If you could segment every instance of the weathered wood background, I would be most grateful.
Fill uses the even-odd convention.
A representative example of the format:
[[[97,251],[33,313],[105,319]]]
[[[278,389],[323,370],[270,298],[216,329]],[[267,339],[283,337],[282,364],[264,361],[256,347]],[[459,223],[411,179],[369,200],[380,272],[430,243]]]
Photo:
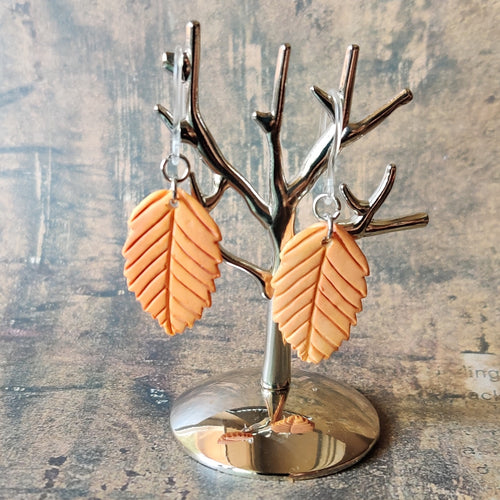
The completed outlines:
[[[346,2],[335,0],[222,1],[118,0],[80,2],[76,0],[2,1],[0,16],[0,498],[74,498],[499,498],[499,400],[500,396],[498,315],[499,169],[499,47],[500,1],[398,0]],[[292,44],[283,137],[291,177],[318,134],[320,109],[307,90],[313,83],[327,89],[337,87],[347,44],[361,45],[353,118],[362,118],[407,86],[415,92],[414,101],[396,112],[386,123],[343,151],[338,176],[362,197],[370,195],[389,161],[399,165],[397,184],[381,212],[390,217],[427,209],[432,221],[426,229],[371,238],[362,243],[373,270],[364,310],[348,344],[316,370],[356,386],[373,401],[383,420],[382,437],[376,450],[358,466],[334,476],[301,483],[249,481],[207,470],[184,455],[169,430],[169,407],[174,397],[213,373],[262,363],[265,307],[252,280],[225,266],[212,307],[192,331],[168,339],[125,289],[120,251],[126,235],[126,217],[142,196],[163,185],[158,164],[168,151],[169,135],[152,109],[156,102],[169,103],[168,76],[161,69],[160,54],[184,40],[184,25],[191,18],[202,24],[202,105],[206,120],[225,154],[265,192],[264,136],[249,117],[254,109],[269,110],[276,55],[280,42]],[[266,239],[237,196],[229,193],[215,214],[230,249],[264,263],[270,257]],[[300,213],[303,225],[312,220],[307,199]]]

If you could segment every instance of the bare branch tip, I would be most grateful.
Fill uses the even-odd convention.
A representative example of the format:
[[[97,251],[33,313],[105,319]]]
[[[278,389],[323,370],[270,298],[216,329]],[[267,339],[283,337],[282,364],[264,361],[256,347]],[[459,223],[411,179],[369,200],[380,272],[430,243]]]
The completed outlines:
[[[319,87],[315,85],[314,85],[310,87],[310,90],[313,94],[318,95],[323,94],[327,95],[328,94]]]
[[[381,185],[388,186],[390,186],[389,191],[391,189],[396,177],[397,170],[397,166],[394,164],[387,164],[385,172],[384,177],[381,182]]]
[[[394,164],[388,164],[386,167],[386,173],[389,174],[390,174],[395,177],[397,169],[397,166]]]
[[[161,104],[156,104],[154,107],[154,111],[155,111],[163,115],[168,115],[170,114],[166,108]]]
[[[171,128],[173,124],[173,117],[171,113],[163,106],[160,104],[156,104],[154,107],[154,111],[156,111],[160,116],[169,128]]]
[[[162,55],[162,64],[163,68],[171,73],[173,72],[174,66],[174,60],[175,56],[174,52],[164,52]]]
[[[280,45],[279,50],[279,54],[281,54],[283,56],[289,57],[291,50],[291,45],[288,43],[284,43]]]
[[[413,100],[413,95],[412,91],[409,88],[405,88],[401,93],[402,99],[403,97],[402,103],[404,104],[408,103]]]
[[[272,128],[274,117],[272,114],[273,113],[256,111],[252,113],[252,119],[258,123],[266,132],[270,132]]]
[[[195,46],[199,44],[200,35],[201,27],[199,22],[194,20],[190,20],[186,25],[186,37],[189,42],[191,46],[191,50],[194,50]]]
[[[344,70],[350,70],[343,76],[347,77],[349,72],[355,73],[356,70],[360,47],[356,44],[352,44],[347,47],[344,59]]]
[[[187,23],[186,27],[187,29],[192,30],[198,30],[200,27],[200,22],[199,22],[195,20],[191,20]]]
[[[331,104],[330,95],[319,87],[317,86],[313,86],[309,89],[317,99],[324,105],[329,109],[332,108]]]

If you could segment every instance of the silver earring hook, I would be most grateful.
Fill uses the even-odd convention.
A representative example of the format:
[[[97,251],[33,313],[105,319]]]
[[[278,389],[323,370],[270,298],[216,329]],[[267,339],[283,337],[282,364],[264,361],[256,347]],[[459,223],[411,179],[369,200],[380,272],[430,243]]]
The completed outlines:
[[[335,163],[340,150],[343,119],[343,96],[341,92],[333,92],[329,97],[333,104],[333,125],[335,130],[329,152],[327,170],[326,175],[325,192],[317,196],[313,202],[313,213],[318,219],[326,221],[328,226],[328,231],[324,242],[330,241],[332,237],[334,229],[334,221],[340,216],[341,210],[341,205],[339,199],[335,196],[334,177]]]
[[[175,50],[173,64],[173,119],[171,135],[171,152],[168,157],[162,160],[160,168],[165,178],[170,184],[172,195],[171,206],[177,206],[177,191],[178,183],[184,181],[189,176],[190,170],[190,164],[186,157],[180,153],[181,147],[181,123],[186,114],[186,88],[183,79],[183,75],[184,53],[181,47],[177,46]],[[185,163],[185,169],[179,176],[179,171],[180,159]],[[174,175],[169,173],[169,169],[175,171]]]

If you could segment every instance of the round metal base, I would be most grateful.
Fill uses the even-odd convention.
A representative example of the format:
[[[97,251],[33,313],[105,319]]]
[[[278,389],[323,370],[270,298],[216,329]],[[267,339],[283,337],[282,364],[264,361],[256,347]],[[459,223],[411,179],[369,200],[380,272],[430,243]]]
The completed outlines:
[[[373,447],[379,435],[379,421],[377,413],[369,401],[355,389],[317,374],[300,371],[294,373],[282,417],[299,416],[308,425],[283,431],[270,425],[260,383],[260,370],[248,370],[232,372],[213,378],[201,385],[184,393],[174,404],[171,414],[171,426],[175,436],[181,442],[192,457],[203,464],[219,471],[243,476],[269,478],[287,476],[294,479],[302,479],[323,476],[339,471],[356,463]]]

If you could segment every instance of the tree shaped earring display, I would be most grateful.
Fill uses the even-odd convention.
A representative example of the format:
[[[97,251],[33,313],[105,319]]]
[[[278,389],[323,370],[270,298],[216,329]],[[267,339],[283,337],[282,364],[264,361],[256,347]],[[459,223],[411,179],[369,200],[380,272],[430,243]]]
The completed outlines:
[[[340,206],[325,214],[316,206],[316,211],[322,221],[295,235],[295,220],[298,204],[328,168],[328,160],[346,145],[372,130],[396,109],[412,99],[411,91],[405,90],[373,114],[357,123],[349,121],[359,48],[353,45],[347,49],[339,90],[340,102],[316,86],[310,90],[330,115],[332,122],[310,150],[297,177],[290,182],[285,178],[280,137],[285,97],[285,87],[291,46],[284,44],[279,49],[271,112],[254,112],[253,117],[265,133],[269,148],[269,181],[271,195],[268,203],[244,176],[225,158],[207,127],[201,113],[199,98],[199,80],[201,49],[200,26],[196,21],[187,24],[187,49],[164,54],[164,66],[181,80],[187,94],[185,111],[179,121],[179,113],[157,105],[156,109],[173,134],[179,134],[182,142],[196,149],[203,162],[216,176],[216,190],[206,196],[198,185],[196,172],[190,171],[191,195],[204,210],[203,221],[221,199],[227,189],[232,188],[243,198],[252,214],[269,233],[273,247],[273,261],[267,269],[232,254],[220,245],[214,232],[205,233],[195,249],[216,246],[223,261],[248,273],[256,279],[269,306],[268,322],[263,368],[237,371],[216,377],[182,395],[173,405],[170,420],[174,434],[190,455],[203,464],[221,471],[244,476],[310,478],[332,473],[354,464],[372,448],[379,436],[379,420],[375,410],[368,400],[353,388],[319,375],[302,371],[291,372],[291,348],[295,349],[303,360],[316,363],[328,357],[346,339],[361,307],[361,299],[366,293],[365,277],[368,273],[368,265],[355,240],[365,236],[424,226],[429,222],[426,213],[385,220],[372,219],[394,185],[396,167],[389,164],[379,187],[368,201],[357,198],[346,185],[340,184],[340,191],[355,214],[349,221],[337,222]],[[179,280],[188,288],[198,286],[187,277]],[[329,203],[333,200],[333,190],[326,193]],[[212,291],[211,280],[205,288]],[[188,307],[180,301],[179,308]]]

